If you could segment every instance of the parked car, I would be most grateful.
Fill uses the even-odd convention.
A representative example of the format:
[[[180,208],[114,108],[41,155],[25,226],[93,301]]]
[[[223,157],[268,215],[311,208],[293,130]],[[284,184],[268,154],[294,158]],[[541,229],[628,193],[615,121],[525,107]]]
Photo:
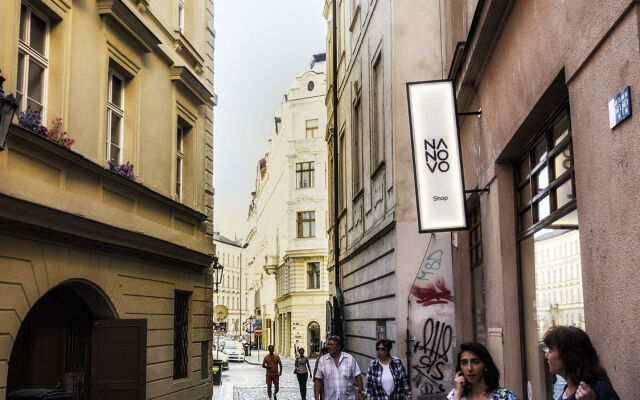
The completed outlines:
[[[224,352],[221,347],[218,351],[216,344],[212,344],[212,358],[214,361],[217,360],[222,362],[222,367],[223,371],[229,369],[229,357]]]
[[[230,361],[244,361],[244,350],[241,342],[233,341],[226,341],[224,346],[224,350],[223,350],[228,357]]]

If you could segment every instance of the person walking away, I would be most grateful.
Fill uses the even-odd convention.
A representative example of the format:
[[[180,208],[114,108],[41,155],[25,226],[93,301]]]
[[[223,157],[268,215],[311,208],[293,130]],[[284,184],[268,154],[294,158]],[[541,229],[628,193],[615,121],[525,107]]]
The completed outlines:
[[[272,383],[274,387],[273,396],[273,400],[277,400],[277,394],[279,390],[279,378],[282,374],[282,364],[280,358],[277,354],[274,354],[274,346],[269,344],[268,348],[269,354],[265,356],[263,360],[262,367],[267,369],[266,373],[267,393],[270,400],[272,397]]]
[[[365,392],[365,396],[367,400],[411,400],[411,392],[409,380],[403,364],[399,358],[391,356],[392,342],[387,339],[381,339],[376,342],[376,350],[377,358],[371,361],[368,368]]]
[[[321,389],[324,389],[324,400],[364,400],[363,384],[360,369],[352,355],[342,351],[343,343],[342,339],[338,335],[329,337],[327,346],[329,353],[323,356],[319,359],[317,369],[314,376],[314,390],[315,400],[320,400]]]
[[[303,356],[305,352],[303,348],[298,348],[298,355],[295,360],[295,373],[297,377],[300,389],[300,392],[302,400],[306,400],[307,387],[306,386],[308,377],[311,372],[309,361],[308,357]]]
[[[601,365],[598,354],[589,337],[582,329],[570,326],[558,326],[550,328],[545,334],[543,340],[546,347],[545,356],[548,362],[551,373],[559,375],[567,381],[559,400],[621,400],[613,388],[605,368]]]
[[[517,396],[510,390],[505,388],[499,387],[499,382],[500,374],[493,360],[485,346],[476,342],[467,342],[460,345],[460,349],[457,357],[456,374],[454,380],[454,387],[447,396],[447,400],[517,400]]]

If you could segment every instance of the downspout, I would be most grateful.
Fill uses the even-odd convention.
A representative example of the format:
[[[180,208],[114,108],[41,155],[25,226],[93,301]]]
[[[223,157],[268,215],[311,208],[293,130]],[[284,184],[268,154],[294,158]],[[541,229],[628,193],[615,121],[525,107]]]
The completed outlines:
[[[343,329],[342,312],[343,296],[340,282],[341,278],[340,269],[339,212],[338,194],[339,188],[339,176],[338,131],[338,76],[337,31],[337,0],[332,0],[332,81],[333,89],[332,94],[333,116],[333,159],[334,163],[333,168],[334,177],[333,186],[334,196],[333,200],[334,212],[334,253],[335,295],[338,301],[334,303],[334,334],[342,336]]]

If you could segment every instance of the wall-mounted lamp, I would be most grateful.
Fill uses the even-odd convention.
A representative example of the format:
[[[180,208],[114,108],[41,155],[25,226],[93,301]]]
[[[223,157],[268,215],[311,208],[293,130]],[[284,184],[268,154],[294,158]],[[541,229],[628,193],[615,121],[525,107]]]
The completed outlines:
[[[214,255],[213,258],[212,269],[213,267],[213,277],[215,286],[214,293],[218,293],[218,286],[222,283],[223,279],[223,272],[224,266],[218,263],[218,257]]]

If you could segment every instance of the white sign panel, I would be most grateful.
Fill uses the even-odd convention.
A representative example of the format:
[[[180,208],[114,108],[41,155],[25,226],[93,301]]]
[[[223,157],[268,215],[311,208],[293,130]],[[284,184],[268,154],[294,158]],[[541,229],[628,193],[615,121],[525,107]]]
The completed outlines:
[[[453,83],[448,80],[440,81],[418,82],[407,83],[407,89],[416,193],[418,213],[419,232],[445,231],[466,229],[464,186]]]

